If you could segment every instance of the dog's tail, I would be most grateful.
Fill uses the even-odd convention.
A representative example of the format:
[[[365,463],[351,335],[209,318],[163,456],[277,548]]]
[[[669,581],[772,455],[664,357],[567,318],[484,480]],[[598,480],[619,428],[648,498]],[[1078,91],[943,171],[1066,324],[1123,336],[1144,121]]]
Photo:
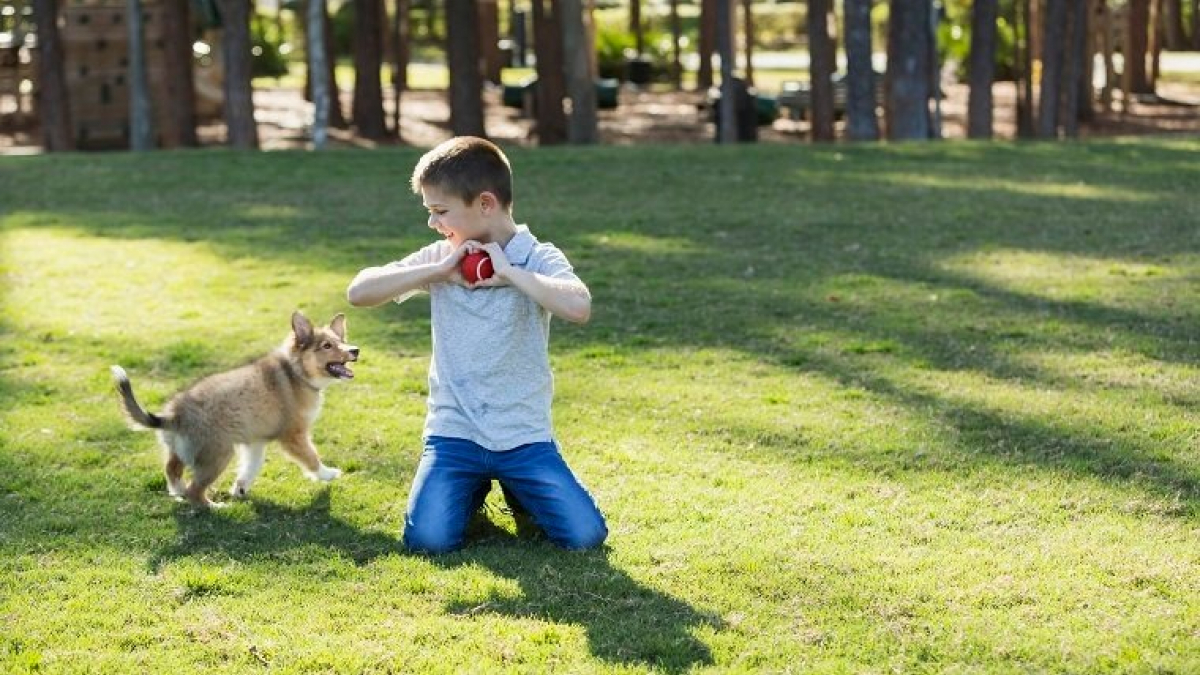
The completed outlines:
[[[111,369],[118,390],[122,397],[124,408],[131,421],[138,426],[155,429],[163,428],[165,422],[162,418],[144,410],[137,401],[133,393],[131,383],[124,369],[114,364]]]

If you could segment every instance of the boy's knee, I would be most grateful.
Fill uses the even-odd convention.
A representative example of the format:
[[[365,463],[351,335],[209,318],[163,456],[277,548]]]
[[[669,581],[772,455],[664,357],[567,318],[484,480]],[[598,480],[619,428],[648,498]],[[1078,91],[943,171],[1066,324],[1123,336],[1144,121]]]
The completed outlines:
[[[598,518],[597,520],[582,526],[577,526],[565,534],[557,544],[569,550],[584,550],[598,547],[604,543],[608,534],[607,526],[602,518]]]
[[[454,551],[462,545],[462,536],[455,537],[444,528],[418,526],[410,523],[405,526],[403,537],[403,543],[408,550],[415,553],[440,554]]]

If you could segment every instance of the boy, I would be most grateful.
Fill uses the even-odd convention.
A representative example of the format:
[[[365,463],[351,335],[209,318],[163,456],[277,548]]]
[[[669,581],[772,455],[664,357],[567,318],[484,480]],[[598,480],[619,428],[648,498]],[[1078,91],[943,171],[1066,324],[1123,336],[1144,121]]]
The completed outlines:
[[[525,510],[551,541],[568,549],[598,547],[608,535],[605,521],[593,500],[562,459],[551,426],[552,377],[547,353],[551,314],[579,324],[590,319],[591,295],[560,250],[539,240],[512,219],[512,174],[507,158],[497,146],[481,138],[461,137],[448,140],[422,156],[412,175],[411,186],[429,212],[428,226],[444,238],[386,266],[363,269],[352,281],[346,295],[353,306],[376,306],[391,300],[402,302],[421,290],[430,293],[433,343],[423,451],[410,494],[404,533],[405,545],[412,550],[435,553],[450,551],[462,545],[469,518],[481,506],[494,478],[499,481],[515,511]],[[480,249],[491,257],[494,276],[471,284],[458,271],[462,257]]]

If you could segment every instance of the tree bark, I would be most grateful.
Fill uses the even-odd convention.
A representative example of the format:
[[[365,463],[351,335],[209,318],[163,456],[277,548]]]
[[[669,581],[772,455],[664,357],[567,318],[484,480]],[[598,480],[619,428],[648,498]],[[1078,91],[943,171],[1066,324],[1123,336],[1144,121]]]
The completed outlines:
[[[834,97],[832,79],[836,65],[834,47],[828,28],[828,16],[832,8],[830,0],[808,0],[807,31],[810,55],[811,131],[813,141],[826,142],[835,140],[834,125]]]
[[[843,9],[845,17],[845,35],[847,63],[847,132],[850,140],[878,140],[879,130],[876,114],[876,84],[872,61],[872,39],[870,17],[872,0],[843,0]]]
[[[248,0],[217,0],[223,21],[222,49],[224,68],[224,108],[227,131],[227,143],[232,147],[242,149],[257,149],[259,144],[254,114],[252,91],[250,23],[250,4]]]
[[[683,69],[681,58],[681,44],[682,30],[679,12],[679,0],[670,0],[670,24],[672,40],[671,70],[670,77],[675,90],[681,90]]]
[[[37,107],[41,125],[43,147],[48,153],[75,150],[75,139],[71,124],[64,68],[63,46],[58,28],[58,6],[56,0],[33,0],[40,55],[38,62],[38,74],[39,82]]]
[[[1146,67],[1146,58],[1148,50],[1148,40],[1150,0],[1129,0],[1126,42],[1124,55],[1124,68],[1128,73],[1128,82],[1129,90],[1125,93],[1152,93]]]
[[[629,30],[634,38],[636,56],[640,58],[645,49],[643,32],[642,27],[641,4],[641,0],[629,0]]]
[[[501,83],[501,73],[503,66],[499,44],[499,8],[497,0],[478,0],[479,37],[482,68],[482,77],[487,81],[497,85]]]
[[[753,0],[742,0],[742,9],[744,44],[744,56],[745,64],[743,69],[745,82],[749,86],[754,86],[754,70],[753,61],[754,43],[756,39],[753,12]]]
[[[930,4],[921,0],[891,0],[888,31],[888,61],[886,107],[888,138],[893,140],[916,139],[929,139],[931,132],[931,124],[929,108],[930,90]]]
[[[712,57],[715,50],[715,45],[717,38],[716,16],[717,8],[717,0],[700,0],[701,9],[698,42],[698,54],[699,62],[697,76],[697,89],[702,92],[706,90],[713,85]]]
[[[582,0],[562,0],[559,5],[562,38],[563,62],[567,93],[571,103],[571,110],[568,116],[568,140],[574,144],[589,144],[597,142],[597,101],[594,81],[588,56],[588,40],[584,17],[584,6]]]
[[[734,49],[732,44],[733,0],[716,0],[714,12],[717,51],[720,59],[720,68],[721,74],[718,119],[717,139],[719,143],[728,144],[736,142],[738,125],[737,114],[738,106],[734,96],[740,92],[733,84],[733,59]]]
[[[192,38],[190,31],[190,0],[163,0],[162,7],[164,42],[164,70],[166,94],[163,98],[165,108],[159,118],[163,123],[162,138],[164,147],[194,147],[198,145],[195,110],[196,106],[193,69]]]
[[[152,150],[154,145],[153,113],[150,98],[147,76],[144,30],[144,14],[141,0],[126,0],[126,20],[128,40],[128,65],[130,140],[130,150],[136,152]]]
[[[326,24],[324,18],[326,14],[325,0],[307,0],[307,39],[308,73],[328,73],[325,32]],[[312,130],[314,150],[323,150],[326,146],[328,134],[330,111],[330,84],[325,77],[310,78],[314,115]]]
[[[407,66],[410,58],[409,19],[410,0],[396,0],[396,6],[392,24],[393,40],[393,66],[392,79],[394,102],[392,114],[392,133],[397,139],[401,138],[400,125],[400,113],[403,94],[407,87]]]
[[[539,145],[545,146],[564,144],[567,139],[567,119],[562,105],[565,94],[565,75],[562,66],[562,35],[559,14],[561,10],[553,0],[531,0],[535,46],[538,57],[536,61],[537,84],[535,94],[536,131]]]
[[[1165,21],[1165,45],[1168,50],[1177,51],[1185,49],[1188,42],[1183,20],[1183,0],[1166,0],[1164,8],[1166,14]]]
[[[972,27],[969,62],[970,66],[970,89],[968,105],[968,129],[967,133],[969,138],[991,138],[993,134],[993,101],[992,90],[995,73],[996,27],[998,12],[998,0],[975,0],[972,12]]]
[[[1041,138],[1057,138],[1058,130],[1064,66],[1064,44],[1066,39],[1067,5],[1068,0],[1047,0],[1043,28],[1041,86],[1039,94],[1038,134]]]
[[[360,136],[379,141],[387,136],[380,75],[383,60],[382,39],[382,4],[380,0],[355,0],[353,4],[355,41],[353,45],[355,68],[355,77],[352,104],[352,121]]]
[[[475,0],[446,0],[447,48],[450,76],[451,129],[456,136],[485,136],[482,95],[482,84],[479,65],[478,18]]]
[[[1078,137],[1081,106],[1090,105],[1090,83],[1086,95],[1081,84],[1085,71],[1084,63],[1087,40],[1088,19],[1087,12],[1088,0],[1068,0],[1067,38],[1065,51],[1063,106],[1061,118],[1065,136],[1069,138]]]

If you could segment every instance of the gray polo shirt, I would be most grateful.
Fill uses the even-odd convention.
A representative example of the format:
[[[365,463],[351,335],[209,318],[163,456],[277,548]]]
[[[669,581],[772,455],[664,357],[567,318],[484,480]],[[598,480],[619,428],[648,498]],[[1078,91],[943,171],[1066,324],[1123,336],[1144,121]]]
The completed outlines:
[[[431,295],[432,355],[429,372],[429,399],[424,435],[465,438],[494,451],[509,450],[528,443],[552,440],[551,406],[553,382],[548,353],[550,313],[513,286],[472,289],[454,283],[435,283],[395,299],[400,303],[422,290]],[[508,260],[517,268],[559,279],[578,279],[565,255],[552,244],[539,242],[523,224],[504,248]],[[437,263],[451,253],[452,245],[444,239],[424,247],[392,265],[401,266]]]

